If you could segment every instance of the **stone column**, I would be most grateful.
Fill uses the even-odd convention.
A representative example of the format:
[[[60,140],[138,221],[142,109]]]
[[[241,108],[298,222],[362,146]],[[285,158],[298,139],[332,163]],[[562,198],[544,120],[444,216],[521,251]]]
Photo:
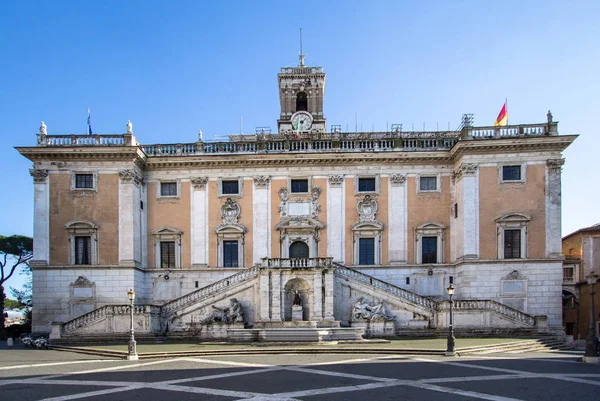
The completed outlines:
[[[463,221],[462,228],[463,232],[458,234],[463,237],[463,244],[462,255],[458,252],[457,256],[461,256],[465,259],[479,259],[479,188],[478,165],[473,163],[463,163],[455,173],[456,177],[456,181],[462,180],[463,202],[461,215],[457,217]]]
[[[345,263],[344,242],[345,205],[344,186],[344,175],[331,175],[328,179],[327,204],[327,255],[333,258],[335,262]]]
[[[259,277],[260,287],[259,289],[260,293],[260,309],[259,313],[260,317],[260,321],[266,322],[270,321],[270,301],[271,293],[270,295],[271,287],[271,277],[268,270],[264,269],[266,270],[261,270],[261,273]]]
[[[323,282],[322,275],[320,271],[315,270],[315,274],[313,276],[313,297],[314,301],[311,310],[311,315],[308,320],[314,320],[319,321],[323,320],[323,304],[322,291],[324,290],[323,286]]]
[[[545,229],[546,239],[546,257],[551,258],[561,257],[562,251],[561,228],[561,173],[564,163],[564,159],[561,158],[557,159],[551,159],[547,160],[546,177],[545,216],[546,215]]]
[[[253,200],[252,217],[253,225],[252,229],[253,233],[253,263],[260,263],[262,258],[269,257],[270,253],[269,249],[270,223],[269,196],[270,176],[253,176]]]
[[[30,263],[33,266],[45,266],[49,264],[49,208],[50,204],[49,197],[49,187],[48,170],[36,169],[30,169],[30,173],[34,181],[34,204],[33,257]]]
[[[207,177],[192,177],[190,180],[192,189],[191,192],[191,233],[191,262],[193,267],[206,267],[208,262],[206,229],[207,223],[207,184],[208,180]]]
[[[388,252],[390,264],[407,264],[407,207],[406,184],[406,175],[400,174],[391,174],[389,181],[388,209],[389,213],[388,226]]]
[[[325,303],[324,305],[325,309],[323,314],[326,321],[331,321],[335,320],[334,315],[334,270],[330,269],[325,271],[325,289],[324,287],[325,295]]]
[[[277,270],[272,270],[271,273],[271,321],[277,322],[283,320],[283,312],[282,303],[283,303],[281,287],[281,273]]]

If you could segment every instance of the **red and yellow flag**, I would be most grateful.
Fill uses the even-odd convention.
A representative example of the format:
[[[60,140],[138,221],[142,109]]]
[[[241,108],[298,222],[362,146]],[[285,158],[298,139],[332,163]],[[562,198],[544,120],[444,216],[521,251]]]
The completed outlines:
[[[508,115],[506,107],[506,102],[505,102],[494,124],[494,126],[506,126],[507,124],[508,119]]]

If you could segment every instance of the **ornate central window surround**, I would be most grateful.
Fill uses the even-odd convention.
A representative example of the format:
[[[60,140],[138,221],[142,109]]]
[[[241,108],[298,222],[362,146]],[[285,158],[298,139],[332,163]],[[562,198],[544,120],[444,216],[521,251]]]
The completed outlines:
[[[497,233],[497,249],[498,259],[505,259],[504,248],[505,250],[505,230],[521,230],[520,239],[521,242],[520,247],[520,259],[524,259],[527,258],[528,252],[527,246],[528,240],[528,225],[531,220],[531,217],[525,214],[514,212],[503,215],[496,219]]]
[[[175,268],[182,268],[181,257],[182,242],[181,239],[182,231],[172,227],[164,226],[152,231],[152,235],[154,236],[155,260],[155,268],[161,268],[161,242],[175,242]]]
[[[69,246],[70,248],[68,264],[71,265],[76,265],[76,237],[90,237],[90,247],[91,245],[89,265],[98,265],[98,248],[97,244],[98,240],[98,225],[90,221],[84,220],[74,220],[64,225],[69,235]]]
[[[429,222],[415,227],[415,260],[417,264],[422,264],[423,240],[424,237],[437,237],[437,259],[436,263],[443,263],[444,257],[444,231],[447,227],[442,224],[434,222]]]

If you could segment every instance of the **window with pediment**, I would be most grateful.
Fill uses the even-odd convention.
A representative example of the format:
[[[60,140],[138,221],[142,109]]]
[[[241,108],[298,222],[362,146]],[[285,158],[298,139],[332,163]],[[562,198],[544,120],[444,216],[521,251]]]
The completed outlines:
[[[90,221],[84,220],[77,220],[67,223],[65,226],[69,234],[69,242],[70,246],[69,259],[68,263],[72,265],[94,265],[98,264],[98,251],[97,247],[98,235],[98,225]]]

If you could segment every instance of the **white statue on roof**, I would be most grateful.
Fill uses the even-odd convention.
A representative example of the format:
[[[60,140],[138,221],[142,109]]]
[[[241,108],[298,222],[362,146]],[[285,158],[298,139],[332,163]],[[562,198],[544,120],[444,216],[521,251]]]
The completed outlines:
[[[127,130],[127,134],[133,134],[132,128],[132,124],[130,120],[129,119],[126,126]]]
[[[198,142],[202,142],[203,140],[203,135],[202,130],[198,130]]]
[[[42,135],[47,135],[47,128],[44,122],[42,121],[39,129],[39,133]]]

